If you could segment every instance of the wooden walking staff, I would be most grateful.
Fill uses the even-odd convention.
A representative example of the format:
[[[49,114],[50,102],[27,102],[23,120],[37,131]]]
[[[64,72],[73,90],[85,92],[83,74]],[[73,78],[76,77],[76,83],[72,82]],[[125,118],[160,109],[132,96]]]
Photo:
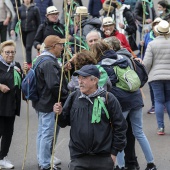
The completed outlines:
[[[27,126],[26,130],[27,128],[26,137],[26,144],[25,149],[24,158],[22,166],[22,170],[24,170],[25,162],[26,162],[26,158],[28,147],[28,139],[29,125],[29,102],[27,99]],[[20,21],[21,23],[19,15],[18,8],[17,0],[15,0],[16,8],[16,12],[18,20],[18,24],[17,25],[19,28],[20,37],[21,41],[22,48],[23,58],[24,62],[26,62],[26,56],[23,43],[23,38],[21,28]],[[26,70],[24,70],[24,74],[26,74]]]
[[[81,47],[82,41],[81,43],[82,39],[82,30],[81,26],[82,22],[82,17],[81,12],[79,15],[80,19],[79,23],[80,33],[80,53],[81,51]]]
[[[144,26],[146,19],[146,14],[145,16],[146,8],[146,1],[144,0],[142,2],[143,16],[142,30],[142,37],[143,39],[144,31]],[[143,50],[144,46],[142,44],[141,49],[141,56],[143,56]]]
[[[54,133],[53,146],[52,150],[52,154],[51,158],[52,156],[51,166],[51,170],[53,170],[54,160],[54,154],[56,139],[56,135],[58,120],[58,114],[56,114],[55,126]],[[65,55],[63,55],[63,59],[61,71],[60,85],[59,89],[58,102],[59,104],[61,97],[61,91],[63,79],[64,71],[64,67]]]
[[[110,12],[112,0],[110,0],[109,9],[108,10],[107,17],[108,17]]]

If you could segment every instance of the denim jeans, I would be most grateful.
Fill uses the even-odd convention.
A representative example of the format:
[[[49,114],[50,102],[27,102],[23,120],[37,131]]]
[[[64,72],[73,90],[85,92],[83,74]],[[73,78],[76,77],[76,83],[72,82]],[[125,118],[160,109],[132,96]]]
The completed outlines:
[[[51,155],[51,150],[53,141],[55,125],[55,113],[53,112],[48,113],[38,112],[38,126],[37,143],[37,155],[39,166],[41,166],[41,168],[45,168],[46,169],[50,167]]]
[[[128,111],[123,112],[123,116],[126,118],[128,115],[129,114],[130,119],[133,133],[135,137],[138,141],[141,147],[146,159],[147,163],[150,163],[154,161],[153,158],[152,152],[150,146],[150,145],[143,131],[143,127],[142,108],[137,108],[139,109],[132,109]],[[124,151],[120,152],[119,152],[117,156],[117,162],[120,168],[125,166],[124,155]]]
[[[152,87],[154,95],[155,107],[156,118],[157,120],[158,128],[164,128],[164,107],[165,105],[170,119],[170,80],[156,80],[158,81],[154,81],[150,83]]]

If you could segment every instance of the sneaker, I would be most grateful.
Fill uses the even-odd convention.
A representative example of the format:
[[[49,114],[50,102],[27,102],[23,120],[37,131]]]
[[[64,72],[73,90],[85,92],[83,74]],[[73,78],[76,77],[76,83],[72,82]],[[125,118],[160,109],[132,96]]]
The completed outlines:
[[[8,157],[4,157],[4,159],[2,160],[0,160],[0,167],[3,169],[13,169],[14,167],[14,165],[6,158]]]
[[[130,164],[128,164],[128,167],[126,164],[125,170],[138,170],[136,167],[136,165]],[[140,168],[139,167],[139,169],[140,169]]]
[[[165,134],[164,129],[165,128],[158,128],[157,134],[160,135],[164,135]]]
[[[146,169],[144,170],[157,170],[157,169],[154,163],[148,163]]]
[[[54,165],[57,165],[61,164],[61,160],[54,156],[54,160],[53,161]],[[51,159],[51,161],[52,161],[52,160]]]
[[[125,168],[124,167],[120,168],[118,167],[120,166],[117,166],[113,169],[116,170],[125,170]]]
[[[61,168],[56,166],[54,166],[52,170],[61,170]],[[39,169],[42,170],[51,170],[51,167],[50,167],[46,169],[45,168],[43,169]]]
[[[155,109],[153,105],[147,112],[149,114],[155,114]]]

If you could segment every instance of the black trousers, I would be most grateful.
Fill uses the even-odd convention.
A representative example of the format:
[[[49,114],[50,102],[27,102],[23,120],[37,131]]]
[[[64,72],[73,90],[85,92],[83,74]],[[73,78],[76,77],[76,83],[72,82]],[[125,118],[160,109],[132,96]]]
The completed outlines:
[[[36,32],[37,31],[22,31],[22,33],[23,43],[26,50],[26,57],[27,63],[31,63],[32,61],[32,48],[34,40],[34,39]]]
[[[9,149],[11,144],[14,128],[15,116],[11,117],[0,116],[0,135],[1,141],[0,156],[0,160],[1,160],[5,157],[6,157],[9,151]]]
[[[0,43],[4,42],[5,40],[6,42],[7,32],[7,26],[2,24],[4,23],[2,22],[0,22]]]
[[[127,144],[124,150],[125,154],[125,163],[126,165],[130,164],[134,164],[132,165],[136,164],[137,160],[137,159],[135,151],[135,138],[132,131],[131,123],[129,119],[129,115],[126,120],[127,120],[128,125],[128,129],[126,134],[127,140]]]
[[[104,156],[90,155],[86,155],[88,156],[84,156],[79,158],[72,159],[69,165],[69,170],[113,170],[114,166],[114,163],[111,157],[112,156],[108,156],[102,157]]]

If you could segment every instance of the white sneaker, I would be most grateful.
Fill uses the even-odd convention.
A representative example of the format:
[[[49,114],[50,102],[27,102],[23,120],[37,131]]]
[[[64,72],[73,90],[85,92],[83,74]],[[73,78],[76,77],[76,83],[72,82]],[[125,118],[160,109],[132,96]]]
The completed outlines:
[[[61,160],[54,156],[54,160],[53,161],[54,165],[56,165],[61,164]],[[52,161],[52,160],[51,159],[51,161]]]
[[[8,157],[4,157],[4,159],[2,160],[0,160],[0,167],[3,169],[13,169],[14,167],[14,165],[6,158]]]

